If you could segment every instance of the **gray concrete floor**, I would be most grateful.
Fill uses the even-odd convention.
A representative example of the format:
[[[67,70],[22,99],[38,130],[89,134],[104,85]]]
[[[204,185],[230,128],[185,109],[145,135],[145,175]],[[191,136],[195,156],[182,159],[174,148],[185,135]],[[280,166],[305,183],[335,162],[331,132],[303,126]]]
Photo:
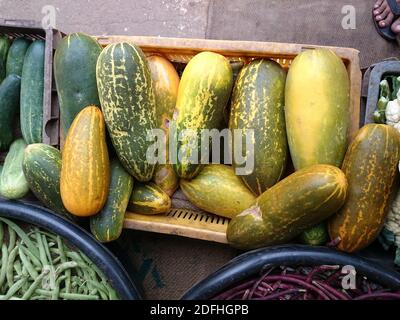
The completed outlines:
[[[47,6],[53,6],[56,14],[56,28],[67,33],[78,31],[99,35],[136,35],[157,36],[178,37],[205,38],[209,4],[209,0],[80,0],[64,1],[60,0],[0,0],[0,17],[10,19],[42,20],[51,9]]]

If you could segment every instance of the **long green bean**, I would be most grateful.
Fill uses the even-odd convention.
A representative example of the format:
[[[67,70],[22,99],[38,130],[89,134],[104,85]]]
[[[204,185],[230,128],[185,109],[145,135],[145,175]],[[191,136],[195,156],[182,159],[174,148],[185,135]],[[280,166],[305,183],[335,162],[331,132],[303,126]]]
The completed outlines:
[[[31,295],[32,295],[43,279],[49,272],[48,269],[46,270],[44,270],[34,281],[30,286],[28,290],[26,291],[22,297],[23,300],[25,300],[29,299]]]
[[[6,273],[7,283],[9,287],[11,287],[13,283],[14,279],[13,280],[14,262],[16,257],[17,257],[18,252],[18,248],[16,245],[16,247],[12,249],[9,256],[7,269]]]
[[[38,277],[38,274],[31,263],[26,256],[21,247],[19,249],[19,256],[23,265],[23,269],[25,267],[30,276],[35,279]]]
[[[16,241],[16,235],[15,231],[11,228],[8,228],[9,237],[8,242],[8,251],[10,251],[15,247]]]
[[[0,248],[2,247],[4,236],[4,231],[3,224],[0,220]]]
[[[2,265],[0,271],[0,292],[3,285],[4,280],[5,280],[7,268],[8,255],[8,251],[7,247],[5,243],[4,242],[1,249],[2,255]]]

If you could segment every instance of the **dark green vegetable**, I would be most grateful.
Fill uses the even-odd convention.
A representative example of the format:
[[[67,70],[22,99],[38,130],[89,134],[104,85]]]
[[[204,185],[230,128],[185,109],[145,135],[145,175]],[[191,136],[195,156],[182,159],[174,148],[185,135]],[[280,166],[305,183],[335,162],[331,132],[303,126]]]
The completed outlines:
[[[22,71],[25,55],[28,48],[30,44],[29,40],[22,38],[16,38],[12,43],[8,51],[7,59],[6,64],[6,76],[11,74],[15,74],[20,76],[22,75]]]
[[[301,236],[300,235],[300,239],[304,244],[318,246],[318,245],[322,245],[328,242],[329,238],[329,236],[325,222],[316,225],[303,232]]]
[[[4,35],[2,36],[0,36],[0,83],[2,82],[6,75],[6,66],[7,56],[10,45],[10,41],[8,37]]]
[[[21,85],[20,110],[20,121],[22,134],[27,144],[39,143],[42,142],[43,110],[44,78],[44,66],[45,44],[44,40],[35,40],[29,47],[26,53],[22,70]]]
[[[21,78],[16,75],[12,74],[7,76],[0,85],[0,150],[4,151],[8,150],[10,145],[13,140],[13,129],[14,121],[18,112],[20,99],[20,90]]]
[[[61,154],[59,150],[46,144],[38,143],[29,145],[25,150],[24,157],[22,165],[24,174],[30,189],[41,202],[47,207],[57,213],[71,219],[72,215],[68,213],[63,204],[60,193]]]
[[[92,217],[90,221],[90,226],[92,234],[101,242],[108,242],[118,239],[122,231],[124,217],[132,191],[134,182],[133,177],[128,174],[118,160],[116,159],[112,161],[110,169],[111,171],[111,179],[107,201],[101,212]]]

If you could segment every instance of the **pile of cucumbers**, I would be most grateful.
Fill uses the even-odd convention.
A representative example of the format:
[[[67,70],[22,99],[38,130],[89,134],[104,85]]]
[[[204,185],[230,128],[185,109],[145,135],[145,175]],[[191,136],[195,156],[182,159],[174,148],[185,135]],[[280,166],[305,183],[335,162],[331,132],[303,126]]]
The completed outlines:
[[[17,199],[25,196],[29,191],[28,184],[22,171],[22,163],[24,151],[27,144],[38,143],[42,141],[43,114],[44,71],[45,42],[41,39],[32,40],[21,37],[12,39],[5,35],[1,35],[0,41],[0,152],[8,152],[0,178],[0,195],[10,199]],[[22,134],[22,139],[18,135],[19,128]]]
[[[160,55],[147,56],[133,42],[112,43],[103,49],[95,39],[82,33],[74,33],[65,37],[57,48],[54,59],[54,72],[60,104],[63,144],[62,152],[33,139],[32,126],[21,125],[27,147],[22,140],[13,143],[9,153],[10,160],[3,169],[2,180],[7,181],[7,167],[16,166],[25,180],[24,192],[14,193],[16,199],[29,189],[48,207],[61,215],[90,218],[91,233],[101,242],[113,241],[120,236],[126,211],[149,215],[168,212],[171,207],[171,198],[178,186],[194,205],[205,211],[231,219],[227,232],[227,240],[234,248],[249,249],[284,243],[298,239],[309,244],[324,244],[331,240],[342,250],[353,252],[368,246],[378,235],[386,217],[390,197],[395,181],[400,154],[399,133],[387,125],[373,124],[363,127],[355,136],[351,136],[350,82],[345,64],[333,51],[323,48],[303,51],[292,62],[288,72],[272,59],[253,59],[236,72],[227,58],[215,52],[200,52],[189,61],[180,77],[172,63]],[[202,154],[201,136],[204,129],[228,130],[232,133],[239,131],[242,135],[225,149],[225,160],[232,158],[230,163],[208,163]],[[147,135],[151,129],[161,129],[167,146],[166,163],[148,161],[148,154],[154,145]],[[218,152],[210,144],[206,149],[211,157]],[[181,137],[190,128],[191,136]]]

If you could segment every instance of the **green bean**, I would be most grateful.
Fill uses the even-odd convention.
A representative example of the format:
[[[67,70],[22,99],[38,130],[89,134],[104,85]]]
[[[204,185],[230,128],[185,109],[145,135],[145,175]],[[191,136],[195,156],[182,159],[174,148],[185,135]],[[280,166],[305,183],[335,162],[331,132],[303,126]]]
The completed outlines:
[[[43,300],[47,299],[47,297],[42,295],[35,295],[37,296],[33,296],[29,299],[32,300]]]
[[[118,296],[116,292],[113,288],[109,287],[108,290],[109,288],[109,299],[112,300],[118,300]]]
[[[14,281],[13,276],[14,262],[18,253],[18,248],[16,245],[15,249],[14,247],[10,253],[8,260],[8,264],[6,273],[7,283],[9,287],[11,287]]]
[[[51,266],[52,264],[52,260],[48,245],[46,236],[44,235],[42,235],[42,239],[46,256],[50,264]]]
[[[68,269],[76,268],[78,265],[78,263],[74,261],[71,261],[60,264],[57,268],[56,271],[55,271],[57,275],[61,274],[63,272]]]
[[[41,236],[40,232],[36,227],[35,231],[36,241],[39,248],[39,254],[40,260],[43,266],[49,265],[47,260],[45,251]]]
[[[28,277],[29,275],[29,274],[25,265],[22,265],[22,277]]]
[[[18,260],[14,262],[14,266],[13,267],[16,272],[18,276],[22,276],[22,271],[21,264],[19,260]]]
[[[98,300],[99,298],[98,296],[90,295],[77,294],[67,293],[60,293],[60,298],[70,300]],[[35,292],[40,295],[47,296],[45,297],[50,297],[52,293],[51,291],[47,291],[42,289],[37,289]]]
[[[42,269],[42,265],[40,260],[31,253],[25,246],[21,245],[19,246],[26,256],[27,257],[30,259],[34,266],[39,268],[40,271]]]
[[[3,243],[4,237],[4,231],[3,224],[0,220],[0,248],[1,248]]]
[[[59,249],[60,253],[59,254],[60,261],[65,264],[67,260],[64,251],[62,242],[61,237],[57,236],[57,245]],[[67,268],[66,273],[65,286],[67,294],[69,291],[70,293],[71,277],[71,270]]]
[[[45,269],[34,281],[30,286],[27,291],[26,290],[22,297],[23,300],[28,300],[32,295],[38,286],[41,282],[44,277],[49,273],[49,269]]]
[[[14,230],[12,228],[8,227],[7,230],[8,228],[8,251],[10,251],[15,247],[16,241],[16,234]]]
[[[107,299],[108,301],[108,293],[106,288],[102,286],[102,284],[98,282],[91,280],[87,280],[88,286],[89,284],[98,290],[100,294],[103,293],[106,301]],[[103,294],[102,297],[103,299]]]
[[[1,249],[2,253],[2,265],[0,271],[0,291],[1,289],[6,276],[7,267],[8,255],[8,251],[7,247],[5,243],[4,242]]]
[[[39,257],[39,254],[37,249],[33,243],[29,238],[27,235],[18,225],[11,221],[7,219],[0,217],[0,221],[2,221],[6,223],[9,227],[9,232],[11,236],[11,230],[12,230],[16,232],[21,239],[23,243],[25,243],[31,252],[37,257]]]
[[[66,279],[66,275],[60,277],[56,280],[56,284],[54,289],[52,293],[51,300],[58,300],[60,292],[60,283]]]
[[[22,278],[16,282],[10,287],[8,291],[4,297],[4,300],[8,300],[10,298],[16,293],[20,290],[23,285],[27,280],[27,278]]]
[[[29,261],[21,248],[20,246],[19,251],[19,255],[21,260],[23,264],[23,272],[25,267],[26,269],[26,270],[33,279],[35,279],[39,276],[37,272],[34,268],[30,261]]]

